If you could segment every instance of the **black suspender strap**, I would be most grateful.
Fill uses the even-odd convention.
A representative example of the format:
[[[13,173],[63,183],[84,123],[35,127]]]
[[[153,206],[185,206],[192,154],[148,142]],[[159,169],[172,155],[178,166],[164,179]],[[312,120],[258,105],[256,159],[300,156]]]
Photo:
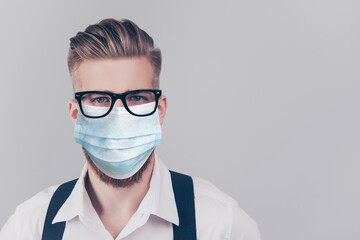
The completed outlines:
[[[170,171],[171,175],[173,189],[179,217],[179,226],[173,225],[174,240],[196,240],[196,229],[195,214],[194,193],[192,177],[175,172]],[[65,229],[66,222],[61,222],[52,224],[52,222],[59,210],[71,193],[76,183],[77,179],[75,179],[59,186],[53,195],[48,208],[43,231],[42,240],[61,240]]]
[[[170,171],[171,175],[173,189],[179,218],[179,226],[173,225],[174,240],[196,240],[196,229],[195,212],[194,195],[193,182],[191,177],[186,175],[181,174],[176,172]]]
[[[52,223],[52,222],[56,215],[58,211],[64,203],[69,196],[73,189],[77,180],[77,179],[70,181],[59,186],[58,188],[53,195],[50,202],[45,220],[42,238],[42,240],[61,240],[63,236],[64,231],[66,222],[60,222],[53,224]]]

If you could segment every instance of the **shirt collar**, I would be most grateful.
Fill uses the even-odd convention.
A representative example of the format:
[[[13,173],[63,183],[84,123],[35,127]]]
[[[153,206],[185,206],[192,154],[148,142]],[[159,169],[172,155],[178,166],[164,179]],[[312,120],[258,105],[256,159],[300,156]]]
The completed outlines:
[[[179,224],[179,220],[171,179],[170,172],[160,158],[155,153],[155,159],[154,166],[150,183],[150,187],[136,212],[155,215],[178,226]],[[68,221],[78,216],[80,220],[91,225],[99,224],[100,219],[92,205],[91,201],[85,188],[85,177],[87,173],[87,163],[85,163],[80,176],[71,194],[59,210],[54,219],[53,224],[57,222]]]
[[[155,153],[155,162],[151,180],[150,183],[150,187],[148,192],[149,196],[153,195],[153,202],[151,210],[149,213],[153,214],[170,222],[178,226],[179,224],[179,219],[176,205],[175,198],[172,186],[171,176],[169,170],[157,155]]]

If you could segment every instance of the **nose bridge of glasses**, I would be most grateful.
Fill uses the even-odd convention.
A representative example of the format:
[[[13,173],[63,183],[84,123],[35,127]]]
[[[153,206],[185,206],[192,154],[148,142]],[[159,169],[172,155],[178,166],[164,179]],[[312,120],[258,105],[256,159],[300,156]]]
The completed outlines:
[[[116,95],[114,99],[115,103],[114,101],[114,107],[124,107],[124,104],[121,97],[118,95],[117,96]]]

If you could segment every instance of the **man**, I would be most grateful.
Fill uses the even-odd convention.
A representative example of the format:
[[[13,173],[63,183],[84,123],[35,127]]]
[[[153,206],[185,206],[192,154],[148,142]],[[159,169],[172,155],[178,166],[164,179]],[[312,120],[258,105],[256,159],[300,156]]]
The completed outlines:
[[[87,239],[148,239],[187,239],[218,240],[223,239],[260,240],[257,224],[243,211],[237,206],[237,202],[203,179],[195,178],[169,171],[153,150],[161,143],[161,127],[167,110],[167,99],[159,89],[159,78],[161,67],[161,51],[154,47],[153,39],[133,22],[126,20],[105,19],[97,24],[91,25],[71,39],[68,57],[68,65],[76,98],[69,101],[69,113],[74,126],[74,134],[77,143],[81,144],[87,161],[78,180],[46,189],[18,206],[1,231],[0,239],[29,240],[34,239]]]

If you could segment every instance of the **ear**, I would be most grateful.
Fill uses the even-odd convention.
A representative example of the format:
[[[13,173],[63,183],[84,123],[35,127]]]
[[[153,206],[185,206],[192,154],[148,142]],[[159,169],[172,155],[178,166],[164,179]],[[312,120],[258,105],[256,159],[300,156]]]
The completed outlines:
[[[79,106],[77,101],[75,99],[71,99],[70,101],[69,99],[68,108],[70,117],[74,125],[76,124],[77,115],[79,110]]]
[[[167,106],[167,100],[166,96],[162,95],[159,99],[158,106],[158,111],[160,122],[161,126],[162,125],[166,114]]]

